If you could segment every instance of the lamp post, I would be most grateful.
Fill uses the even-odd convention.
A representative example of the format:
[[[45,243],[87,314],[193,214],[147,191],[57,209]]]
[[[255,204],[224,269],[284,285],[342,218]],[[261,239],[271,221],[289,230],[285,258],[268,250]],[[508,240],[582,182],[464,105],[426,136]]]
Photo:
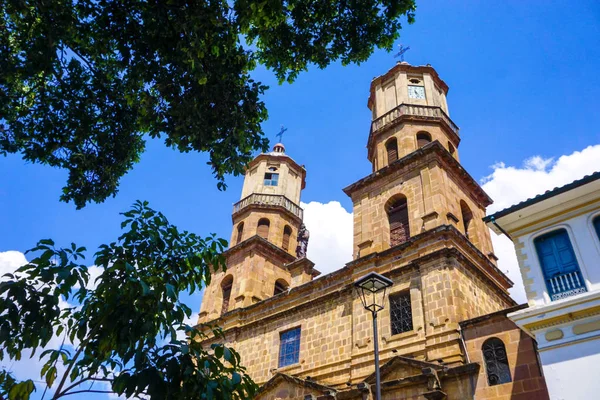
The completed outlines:
[[[376,400],[381,400],[381,395],[379,361],[378,336],[377,327],[377,313],[384,308],[385,293],[387,288],[393,285],[393,281],[375,272],[372,272],[359,279],[354,283],[364,308],[371,312],[373,321],[374,349],[376,382]]]

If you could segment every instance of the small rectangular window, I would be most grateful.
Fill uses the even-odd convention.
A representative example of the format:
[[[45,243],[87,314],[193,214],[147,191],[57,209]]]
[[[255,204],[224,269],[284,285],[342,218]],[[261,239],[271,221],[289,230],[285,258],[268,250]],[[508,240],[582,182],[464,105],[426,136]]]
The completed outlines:
[[[299,361],[300,339],[301,329],[298,327],[287,331],[280,333],[279,361],[278,364],[279,368],[298,363]]]
[[[410,295],[409,291],[401,294],[390,295],[389,299],[390,303],[390,314],[392,330],[392,335],[398,334],[404,332],[412,331],[413,329],[412,313]]]
[[[267,186],[277,186],[278,184],[278,178],[279,174],[277,173],[265,173],[264,180],[264,185]]]

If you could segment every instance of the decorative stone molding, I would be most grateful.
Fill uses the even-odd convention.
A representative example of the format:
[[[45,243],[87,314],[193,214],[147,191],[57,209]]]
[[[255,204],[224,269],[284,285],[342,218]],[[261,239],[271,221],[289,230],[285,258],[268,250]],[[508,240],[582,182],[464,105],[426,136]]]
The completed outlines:
[[[548,341],[552,341],[562,339],[564,336],[564,334],[562,330],[560,329],[556,329],[546,332],[545,337],[545,339]]]
[[[365,347],[371,342],[371,338],[363,338],[356,341],[355,346],[360,349]]]
[[[600,330],[600,320],[596,320],[598,321],[594,321],[580,324],[574,326],[573,328],[573,332],[574,334],[579,335],[595,331]]]

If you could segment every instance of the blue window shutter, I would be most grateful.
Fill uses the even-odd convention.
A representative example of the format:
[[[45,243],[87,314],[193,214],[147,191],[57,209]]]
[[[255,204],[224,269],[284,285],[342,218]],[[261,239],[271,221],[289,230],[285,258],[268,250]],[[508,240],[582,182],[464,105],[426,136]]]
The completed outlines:
[[[553,242],[551,238],[542,237],[536,240],[536,247],[537,251],[542,267],[544,274],[547,278],[550,278],[561,271],[554,250]]]
[[[586,291],[584,281],[580,271],[574,251],[567,232],[564,228],[549,233],[540,237],[536,238],[534,242],[543,273],[550,296],[554,300]]]

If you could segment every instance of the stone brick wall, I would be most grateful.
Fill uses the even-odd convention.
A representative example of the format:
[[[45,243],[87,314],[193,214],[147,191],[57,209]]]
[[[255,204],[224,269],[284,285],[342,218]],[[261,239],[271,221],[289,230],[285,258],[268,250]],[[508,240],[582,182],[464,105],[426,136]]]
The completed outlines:
[[[480,363],[482,367],[477,378],[475,395],[477,399],[488,400],[544,400],[549,398],[544,377],[542,376],[534,340],[520,329],[511,321],[506,316],[510,309],[483,318],[479,318],[461,323],[465,342],[470,361]],[[512,381],[504,384],[489,386],[482,349],[483,343],[488,339],[494,337],[500,339],[505,345]]]
[[[290,271],[284,265],[294,259],[290,254],[287,259],[274,255],[275,250],[283,252],[283,250],[273,249],[256,236],[253,240],[257,243],[240,250],[233,249],[226,253],[226,259],[227,269],[214,272],[210,284],[205,290],[201,306],[199,322],[206,322],[220,317],[223,299],[222,281],[230,275],[233,279],[233,283],[229,303],[228,311],[242,307],[246,307],[273,296],[276,280],[284,280],[288,286],[293,283]]]
[[[402,196],[406,197],[408,206],[410,235],[413,236],[441,225],[450,224],[465,234],[460,205],[461,200],[467,204],[473,215],[469,232],[469,240],[485,255],[493,252],[489,230],[481,220],[485,215],[485,205],[473,197],[471,188],[455,173],[442,166],[442,163],[437,154],[431,153],[414,160],[386,175],[377,178],[356,189],[352,189],[350,194],[353,201],[354,235],[354,255],[360,258],[371,253],[385,250],[390,247],[390,231],[386,207],[392,199]]]
[[[261,218],[268,218],[270,223],[268,236],[267,240],[279,247],[282,247],[283,237],[283,232],[286,225],[290,227],[292,231],[287,252],[295,256],[298,232],[301,221],[278,208],[270,208],[254,206],[248,206],[235,216],[230,243],[230,247],[235,246],[237,237],[237,225],[244,222],[242,241],[248,239],[257,234],[258,223]]]
[[[504,290],[485,280],[466,257],[456,257],[455,253],[442,251],[454,242],[432,233],[422,237],[418,243],[402,251],[403,257],[396,256],[400,250],[381,257],[350,266],[320,279],[306,283],[290,291],[244,309],[225,315],[219,324],[225,329],[227,342],[241,354],[242,361],[255,381],[262,385],[279,372],[302,377],[309,376],[323,384],[343,389],[347,382],[358,383],[373,372],[372,318],[365,310],[351,285],[358,277],[371,270],[383,273],[394,281],[390,294],[406,292],[410,293],[413,324],[413,331],[392,335],[389,302],[379,314],[380,356],[382,364],[398,355],[433,361],[441,360],[447,365],[458,365],[466,359],[461,347],[458,323],[463,319],[499,310],[510,305]],[[279,368],[278,363],[280,333],[295,327],[301,327],[299,364]]]
[[[449,145],[452,141],[439,124],[422,122],[418,123],[410,122],[406,122],[397,125],[386,131],[379,134],[374,142],[373,157],[373,172],[378,170],[389,164],[387,153],[386,144],[392,137],[397,139],[398,151],[398,158],[402,158],[418,149],[418,145],[416,135],[420,132],[426,132],[430,134],[433,141],[438,140],[449,152],[450,148]],[[456,150],[454,156],[458,161],[458,153]],[[451,145],[456,149],[459,145],[455,143]]]

